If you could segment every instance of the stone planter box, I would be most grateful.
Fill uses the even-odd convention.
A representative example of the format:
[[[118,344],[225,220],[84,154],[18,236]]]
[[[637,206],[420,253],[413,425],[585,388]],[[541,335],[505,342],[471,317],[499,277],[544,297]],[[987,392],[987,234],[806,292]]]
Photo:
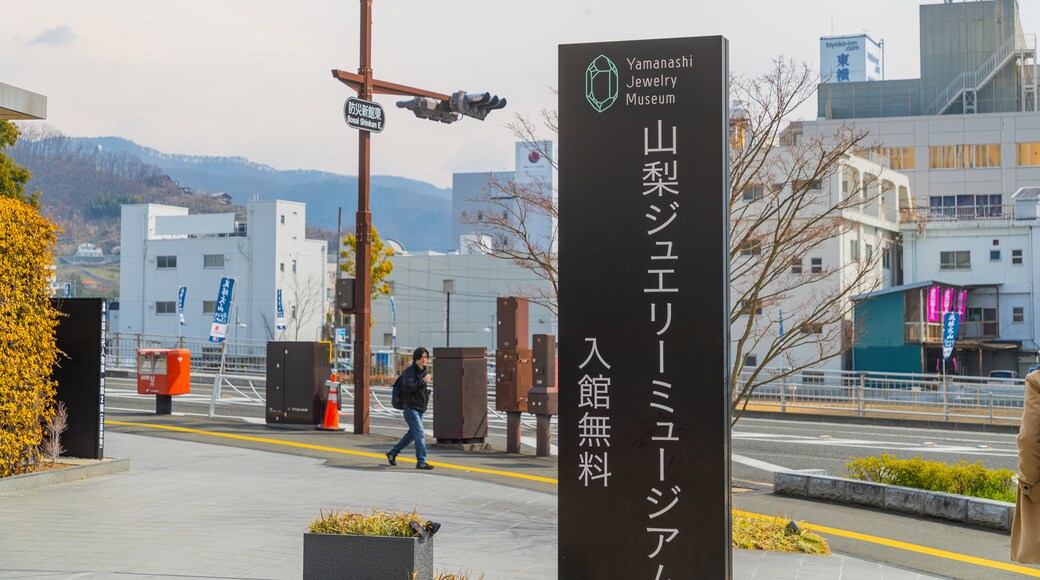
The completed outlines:
[[[318,534],[304,533],[304,555],[303,578],[309,580],[348,578],[356,580],[411,580],[415,572],[414,580],[433,580],[433,538],[372,536],[364,536],[341,534]]]

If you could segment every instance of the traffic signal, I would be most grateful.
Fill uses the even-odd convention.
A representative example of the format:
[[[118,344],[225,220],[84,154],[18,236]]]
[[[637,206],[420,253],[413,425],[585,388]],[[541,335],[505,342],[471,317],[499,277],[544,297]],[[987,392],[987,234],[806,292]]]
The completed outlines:
[[[397,101],[397,107],[411,110],[417,117],[445,123],[452,123],[462,118],[450,109],[452,108],[445,102],[441,100],[424,97],[415,97],[405,101]]]
[[[506,99],[487,93],[480,93],[468,94],[464,91],[457,91],[451,95],[450,107],[453,112],[481,120],[484,120],[490,111],[500,109],[505,107],[507,103]]]

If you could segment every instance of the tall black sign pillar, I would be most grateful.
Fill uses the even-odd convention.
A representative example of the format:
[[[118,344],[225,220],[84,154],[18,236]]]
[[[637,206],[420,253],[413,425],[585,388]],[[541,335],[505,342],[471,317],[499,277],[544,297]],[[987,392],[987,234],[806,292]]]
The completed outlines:
[[[560,46],[560,333],[560,473],[559,574],[561,578],[638,578],[651,580],[731,577],[728,364],[728,325],[727,42],[723,37],[707,37]]]

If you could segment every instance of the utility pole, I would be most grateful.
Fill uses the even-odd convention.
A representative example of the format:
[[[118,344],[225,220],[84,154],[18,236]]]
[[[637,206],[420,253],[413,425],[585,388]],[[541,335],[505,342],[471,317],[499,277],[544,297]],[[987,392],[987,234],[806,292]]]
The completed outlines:
[[[354,380],[354,434],[368,434],[370,426],[370,362],[371,342],[370,338],[371,302],[371,235],[370,184],[371,130],[381,131],[383,122],[382,109],[377,103],[367,103],[376,94],[411,96],[411,100],[397,103],[399,107],[411,109],[418,117],[448,123],[456,121],[464,115],[483,120],[490,111],[505,107],[507,101],[487,93],[470,94],[461,91],[448,95],[374,79],[371,62],[372,0],[360,0],[360,62],[357,74],[334,69],[331,75],[357,92],[359,99],[366,102],[364,111],[379,110],[367,119],[378,123],[378,129],[369,129],[352,123],[348,115],[347,122],[359,130],[358,199],[356,219],[355,276]]]

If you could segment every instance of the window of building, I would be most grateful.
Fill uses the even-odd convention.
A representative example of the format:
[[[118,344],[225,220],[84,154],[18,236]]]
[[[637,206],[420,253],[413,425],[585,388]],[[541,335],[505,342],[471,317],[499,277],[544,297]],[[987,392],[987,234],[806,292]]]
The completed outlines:
[[[211,301],[207,300],[203,302],[202,311],[204,315],[211,315],[215,313],[216,309],[216,301]]]
[[[970,251],[944,251],[940,253],[940,270],[971,270],[970,255]]]
[[[296,273],[297,271],[297,261],[294,259],[293,259],[291,264],[292,269],[292,273]]]
[[[280,224],[283,225],[285,224],[285,215],[283,214],[284,215],[280,215]]]
[[[791,264],[791,274],[802,274],[803,269],[802,258],[798,258],[793,260]]]
[[[891,258],[891,252],[890,248],[884,248],[882,251],[882,267],[885,269],[892,269]]]
[[[1001,251],[999,250],[990,250],[989,254],[990,256],[990,261],[1000,261],[1001,259]]]
[[[744,365],[746,367],[757,367],[757,355],[753,354],[749,354],[745,356]]]
[[[816,274],[822,273],[822,258],[811,258],[811,270],[810,268],[811,273]]]
[[[999,239],[993,239],[992,242],[992,246],[999,246]]]
[[[889,160],[890,168],[894,170],[908,170],[915,169],[915,151],[913,147],[880,147],[875,151],[881,156]]]
[[[1000,144],[968,144],[962,145],[929,146],[930,165],[930,169],[965,169],[991,167],[999,167],[1001,163]]]
[[[1012,249],[1011,252],[1011,263],[1014,265],[1021,265],[1023,262],[1023,250],[1017,249]]]
[[[1013,307],[1013,322],[1018,323],[1024,322],[1025,316],[1024,311],[1024,307]]]
[[[1028,142],[1026,143],[1018,143],[1016,146],[1016,166],[1040,166],[1040,142]]]
[[[824,373],[822,371],[810,370],[804,370],[802,373],[802,383],[808,385],[822,385],[825,381]]]
[[[157,301],[156,304],[156,314],[168,315],[169,314],[176,314],[176,301]]]
[[[823,186],[822,180],[818,179],[807,180],[797,179],[793,181],[792,186],[795,191],[813,190],[814,191],[822,190]]]
[[[743,201],[749,202],[761,199],[764,195],[764,186],[761,184],[754,184],[746,187],[743,193]]]
[[[869,244],[865,244],[865,258],[868,263],[872,261],[873,255],[873,245]]]
[[[740,304],[740,310],[742,314],[751,314],[752,310],[757,315],[762,315],[761,301],[752,301],[744,299],[741,299]]]
[[[157,269],[172,269],[176,268],[177,264],[177,258],[174,254],[174,256],[157,256]]]
[[[215,255],[204,255],[204,268],[223,268],[225,265],[225,259],[223,254],[217,254]]]
[[[981,326],[982,336],[997,336],[999,333],[999,325],[997,319],[997,308],[969,307],[966,310],[966,322],[970,324],[977,329]]]
[[[818,322],[804,322],[799,325],[799,329],[802,334],[822,334],[823,330],[823,324]]]
[[[746,256],[761,255],[761,243],[757,240],[749,240],[740,244],[739,248],[741,256]]]
[[[999,218],[1003,216],[1002,195],[996,194],[988,194],[984,195],[945,195],[929,196],[929,212],[931,217],[941,217],[955,219]]]
[[[284,263],[280,263],[279,266],[279,271],[283,273],[285,272],[285,265]]]
[[[859,261],[860,257],[859,252],[859,240],[850,240],[850,259],[854,261]]]

